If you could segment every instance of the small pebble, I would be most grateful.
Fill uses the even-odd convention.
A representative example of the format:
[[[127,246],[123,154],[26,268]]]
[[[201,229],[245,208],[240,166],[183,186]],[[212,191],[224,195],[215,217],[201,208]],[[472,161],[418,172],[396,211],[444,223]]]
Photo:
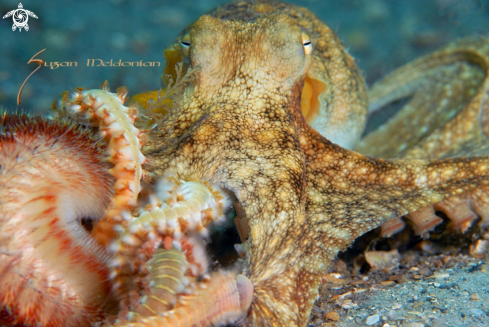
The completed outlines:
[[[470,295],[470,299],[473,301],[477,301],[481,299],[479,294],[477,293],[472,294]]]
[[[422,323],[418,322],[409,322],[411,323],[403,324],[403,326],[410,327],[424,327],[426,326]]]
[[[374,315],[370,315],[372,316],[367,317],[366,322],[366,324],[370,326],[371,325],[373,325],[380,321],[380,316],[377,314]]]
[[[340,319],[340,317],[338,313],[334,311],[332,311],[324,314],[324,318],[327,319],[334,321],[339,321]]]
[[[439,279],[448,278],[450,275],[448,273],[436,272],[431,276],[427,278],[432,278]]]

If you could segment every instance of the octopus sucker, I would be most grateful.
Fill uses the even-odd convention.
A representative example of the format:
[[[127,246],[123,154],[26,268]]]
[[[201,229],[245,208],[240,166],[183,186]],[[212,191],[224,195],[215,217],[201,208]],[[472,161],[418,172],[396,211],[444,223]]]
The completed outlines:
[[[369,134],[355,147],[357,151],[371,155],[387,158],[392,157],[412,159],[419,159],[423,158],[436,159],[460,156],[474,156],[489,153],[489,139],[485,131],[487,122],[484,118],[489,110],[487,95],[489,88],[489,42],[484,38],[476,37],[458,40],[429,55],[423,57],[396,70],[374,85],[369,93],[370,111],[373,112],[396,100],[412,96],[410,102],[385,125]],[[443,221],[436,215],[435,211],[443,212],[450,221],[449,227],[454,231],[465,232],[478,217],[482,217],[481,226],[489,213],[487,209],[487,187],[481,187],[472,195],[468,193],[459,196],[455,195],[431,206],[409,214],[407,218],[412,222],[415,233],[419,235],[431,231]],[[401,224],[394,230],[384,227],[382,233],[386,238],[402,230]],[[433,178],[438,178],[438,173],[431,173]]]
[[[385,148],[368,135],[353,152],[362,134],[368,114],[367,88],[357,65],[328,26],[306,9],[277,1],[237,1],[220,7],[192,23],[165,53],[170,67],[183,60],[176,70],[166,66],[165,71],[180,76],[185,67],[193,76],[171,88],[178,96],[168,98],[158,92],[151,108],[171,98],[170,114],[157,118],[150,132],[140,128],[138,107],[124,105],[127,89],[110,94],[106,83],[100,91],[79,89],[64,95],[58,107],[75,121],[99,130],[103,143],[80,127],[64,129],[64,123],[31,120],[15,125],[5,118],[1,145],[6,149],[1,170],[11,169],[19,182],[9,185],[15,179],[2,180],[2,193],[11,189],[15,192],[1,197],[3,212],[27,216],[30,226],[4,216],[0,223],[1,237],[13,247],[2,251],[0,278],[11,274],[20,287],[11,289],[34,293],[23,284],[26,268],[41,275],[35,281],[49,288],[26,299],[10,290],[1,292],[1,316],[7,324],[86,325],[104,320],[105,325],[130,326],[209,326],[230,322],[256,326],[306,326],[322,277],[336,256],[359,236],[390,221],[385,230],[391,234],[403,227],[400,217],[408,215],[420,234],[428,231],[440,222],[433,213],[436,207],[448,216],[454,229],[465,230],[480,216],[482,226],[487,225],[489,166],[486,118],[488,103],[488,39],[482,38],[460,40],[396,72],[371,90],[372,109],[403,96],[415,95],[401,115],[417,106],[425,114],[431,106],[442,117],[416,131],[420,118],[413,114],[407,128],[416,144],[395,141],[403,138],[396,128],[382,138],[394,142]],[[236,221],[243,244],[236,246],[242,259],[241,265],[227,271],[209,272],[210,263],[204,248],[210,226],[220,222],[233,200],[238,214]],[[83,290],[69,289],[65,307],[57,315],[37,303],[58,305],[52,298],[61,294],[53,283],[68,287],[82,277],[90,278]],[[17,151],[42,160],[46,174],[36,180],[38,186],[30,187],[24,174],[39,174],[39,170],[25,169],[39,161],[17,161]],[[76,222],[89,216],[95,223],[91,234],[77,224],[66,225],[66,221]],[[487,242],[478,240],[469,251],[480,256]],[[63,131],[54,143],[48,125]],[[162,255],[172,252],[182,260],[172,263]],[[423,89],[412,87],[421,81],[431,97],[417,92]],[[73,263],[82,268],[58,277]],[[15,143],[17,128],[26,139]],[[56,259],[48,261],[42,256],[56,253]],[[140,183],[144,175],[152,177],[148,184]],[[78,137],[88,142],[62,142]],[[58,164],[71,173],[64,175]],[[82,319],[77,309],[87,313]],[[38,251],[33,259],[25,256]],[[73,160],[83,155],[87,160]]]
[[[3,313],[1,317],[12,325],[33,326],[85,326],[101,320],[107,312],[112,312],[116,309],[111,293],[108,264],[109,253],[94,241],[80,223],[81,218],[97,220],[103,216],[113,194],[112,187],[113,179],[108,172],[98,138],[88,131],[72,123],[5,114],[2,119],[3,132],[0,136],[1,192],[0,243],[2,248],[0,266],[0,309]]]
[[[222,6],[202,17],[185,29],[165,54],[171,66],[177,51],[190,69],[199,68],[192,83],[187,86],[172,118],[156,127],[165,137],[174,140],[173,144],[162,146],[152,140],[145,146],[145,154],[153,164],[152,173],[160,177],[170,172],[175,176],[214,182],[233,192],[247,217],[249,232],[248,244],[243,255],[247,260],[246,270],[254,287],[254,297],[247,323],[256,326],[304,326],[307,322],[322,275],[336,255],[360,235],[386,222],[441,201],[446,197],[468,194],[486,186],[488,176],[482,169],[488,164],[487,152],[479,151],[471,154],[479,156],[430,160],[426,157],[396,160],[370,157],[347,149],[355,147],[363,130],[368,109],[366,85],[358,68],[331,30],[315,16],[303,8],[274,1],[239,1]],[[486,39],[481,38],[474,41],[460,40],[446,50],[469,54],[457,57],[471,62],[458,64],[446,72],[432,74],[437,83],[448,76],[461,84],[452,83],[453,89],[434,93],[442,96],[459,89],[465,93],[457,101],[470,100],[480,108],[481,93],[477,93],[477,88],[484,84],[485,50]],[[464,138],[461,132],[455,138],[459,145],[476,140],[484,143],[483,137]],[[315,48],[311,53],[304,41],[305,32]],[[457,54],[442,62],[450,65]],[[469,115],[473,123],[478,121],[476,116]],[[402,149],[402,144],[393,145]]]
[[[427,232],[432,231],[435,227],[443,222],[443,219],[437,216],[435,212],[434,206],[428,206],[415,211],[410,213],[405,217],[412,222],[414,231],[416,235],[421,235]],[[395,232],[398,232],[402,229],[399,229]],[[389,237],[390,236],[385,235],[383,236]]]
[[[450,222],[447,227],[454,232],[465,233],[476,221],[481,228],[487,227],[489,210],[488,203],[488,194],[487,187],[481,187],[463,195],[454,195],[434,204],[410,213],[405,218],[412,222],[412,227],[416,235],[421,235],[429,232],[442,223],[443,219],[436,214],[437,211],[443,213]],[[389,230],[389,226],[393,223],[389,222],[382,226],[382,231],[381,233],[383,237],[389,237],[401,231],[404,227],[400,225],[393,230]]]
[[[381,233],[382,237],[386,237],[387,238],[399,232],[404,229],[406,224],[401,218],[397,218],[397,219],[392,220],[385,223],[381,226]]]

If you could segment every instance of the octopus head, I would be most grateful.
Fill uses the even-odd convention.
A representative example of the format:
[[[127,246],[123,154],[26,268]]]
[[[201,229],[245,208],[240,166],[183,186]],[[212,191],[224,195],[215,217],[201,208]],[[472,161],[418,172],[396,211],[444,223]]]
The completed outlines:
[[[313,47],[310,37],[296,24],[295,20],[285,14],[262,16],[254,20],[246,22],[235,20],[225,20],[206,15],[199,18],[182,38],[181,45],[182,56],[194,67],[201,67],[196,83],[198,88],[205,90],[207,94],[212,94],[223,88],[237,90],[240,95],[261,89],[275,92],[279,88],[290,88],[302,80],[310,64],[310,55]]]

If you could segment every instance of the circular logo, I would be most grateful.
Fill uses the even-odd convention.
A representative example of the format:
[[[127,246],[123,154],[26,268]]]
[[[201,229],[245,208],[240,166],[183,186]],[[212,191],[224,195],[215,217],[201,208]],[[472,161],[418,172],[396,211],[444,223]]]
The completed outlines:
[[[29,28],[29,27],[27,23],[28,21],[28,17],[30,16],[37,19],[38,17],[32,12],[28,10],[23,9],[23,7],[22,3],[19,3],[18,8],[10,11],[2,17],[4,19],[12,16],[13,21],[12,30],[13,31],[17,30],[18,28],[19,32],[23,29],[28,32]]]
[[[16,26],[21,28],[25,26],[26,25],[28,20],[28,16],[25,10],[23,9],[17,9],[14,14],[13,17],[13,21]]]

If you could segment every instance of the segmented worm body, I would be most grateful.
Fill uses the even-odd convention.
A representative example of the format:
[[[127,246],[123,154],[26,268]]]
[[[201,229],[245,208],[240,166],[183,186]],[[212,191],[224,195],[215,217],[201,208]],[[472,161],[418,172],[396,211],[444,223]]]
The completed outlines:
[[[109,280],[108,253],[94,241],[80,223],[83,218],[101,219],[111,199],[113,180],[103,159],[103,150],[96,146],[98,140],[87,131],[70,123],[57,122],[12,115],[4,115],[2,121],[3,132],[0,136],[0,325],[45,326],[88,326],[100,319],[103,315],[116,309],[115,303],[111,297],[111,285]]]
[[[175,247],[185,254],[188,266],[186,274],[191,277],[195,277],[204,273],[209,265],[208,259],[203,248],[203,239],[207,234],[206,226],[222,219],[231,202],[225,192],[216,186],[208,183],[178,181],[171,176],[160,181],[158,196],[152,198],[145,210],[141,209],[138,216],[132,218],[120,237],[111,244],[111,248],[116,254],[113,264],[113,278],[115,282],[114,287],[120,294],[127,294],[135,290],[141,293],[140,280],[148,280],[148,266],[147,262],[154,254],[154,250],[160,246],[169,250]],[[120,317],[124,318],[125,314]]]
[[[144,136],[134,125],[138,109],[123,106],[127,92],[123,87],[115,94],[109,92],[105,83],[104,90],[77,90],[70,95],[66,93],[60,103],[61,107],[75,114],[78,122],[83,121],[100,130],[105,140],[105,147],[88,129],[69,123],[5,115],[2,122],[3,132],[0,136],[1,157],[0,194],[0,323],[8,325],[39,326],[88,326],[103,320],[107,323],[119,313],[119,317],[133,319],[129,324],[154,323],[165,327],[177,323],[183,326],[206,326],[238,321],[244,317],[251,303],[253,287],[246,277],[232,273],[215,273],[201,281],[196,278],[207,271],[209,263],[204,247],[204,238],[208,236],[207,225],[222,220],[231,202],[226,192],[209,182],[181,181],[170,176],[159,182],[158,193],[146,199],[148,203],[143,209],[137,209],[145,159],[140,150]],[[92,232],[82,226],[82,219],[95,223]]]
[[[128,90],[124,87],[119,88],[115,94],[108,91],[107,83],[102,84],[102,90],[85,90],[78,88],[71,94],[66,92],[58,105],[69,112],[73,112],[79,119],[87,121],[99,129],[100,133],[104,136],[107,144],[106,154],[108,155],[107,160],[115,166],[108,171],[117,179],[114,186],[115,192],[112,209],[107,213],[105,218],[94,226],[93,236],[106,246],[117,236],[117,227],[123,219],[124,213],[129,211],[137,205],[138,196],[141,189],[140,181],[143,175],[142,165],[147,161],[140,149],[145,137],[143,133],[133,125],[138,115],[138,109],[134,107],[126,107],[124,104]]]
[[[141,317],[158,315],[160,312],[164,312],[173,309],[177,301],[177,294],[184,291],[189,282],[185,275],[188,264],[184,254],[180,251],[176,249],[168,250],[160,248],[156,252],[154,256],[149,262],[150,278],[150,292],[141,298],[139,306],[133,314],[136,318]]]
[[[163,312],[144,318],[138,317],[135,322],[115,324],[115,327],[168,327],[172,326],[189,327],[221,326],[230,323],[235,323],[245,318],[253,297],[253,287],[249,279],[243,275],[236,275],[232,272],[226,273],[218,272],[213,274],[201,283],[191,284],[194,288],[189,295],[181,295],[174,309],[170,311]]]
[[[70,97],[64,95],[61,106],[87,120],[100,129],[108,144],[108,161],[116,166],[108,171],[116,178],[113,206],[102,222],[96,223],[93,235],[103,244],[108,245],[115,256],[111,262],[113,287],[121,301],[119,317],[140,320],[160,318],[163,326],[169,326],[173,318],[187,326],[203,326],[239,320],[244,317],[251,302],[252,294],[251,282],[244,276],[237,277],[233,274],[215,273],[205,285],[195,281],[195,277],[205,273],[209,264],[201,239],[209,234],[206,228],[210,223],[220,221],[231,204],[229,197],[221,188],[208,182],[184,181],[168,176],[159,182],[157,195],[150,197],[150,203],[143,209],[130,211],[137,203],[142,175],[142,165],[146,160],[140,151],[142,134],[134,125],[138,109],[123,106],[127,91],[120,88],[117,94],[109,93],[105,84],[103,90],[78,90]],[[218,305],[208,301],[209,296],[218,299]],[[133,311],[135,294],[140,294],[136,297],[138,304]],[[149,282],[149,290],[143,287]]]
[[[142,230],[150,232],[156,229],[157,234],[162,237],[169,237],[178,242],[186,232],[196,232],[204,235],[208,235],[208,231],[204,228],[212,222],[218,222],[223,220],[225,211],[229,209],[231,204],[229,197],[221,188],[208,182],[178,181],[172,177],[166,177],[161,180],[158,185],[158,197],[153,197],[153,204],[148,205],[145,210],[141,210],[138,216],[132,218],[121,240],[123,242],[131,243],[130,234],[139,234]]]

